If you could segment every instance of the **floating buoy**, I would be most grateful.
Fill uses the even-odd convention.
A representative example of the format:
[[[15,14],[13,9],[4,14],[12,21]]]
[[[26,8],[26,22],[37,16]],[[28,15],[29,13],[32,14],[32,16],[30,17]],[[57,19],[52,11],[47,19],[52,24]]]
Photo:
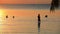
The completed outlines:
[[[8,18],[8,15],[5,17]]]
[[[15,18],[14,15],[13,18]]]
[[[45,15],[46,19],[48,16],[49,15]]]

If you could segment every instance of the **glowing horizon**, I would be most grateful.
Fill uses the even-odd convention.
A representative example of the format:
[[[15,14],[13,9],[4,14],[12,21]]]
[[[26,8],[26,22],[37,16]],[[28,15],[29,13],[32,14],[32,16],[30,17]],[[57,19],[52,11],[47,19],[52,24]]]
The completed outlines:
[[[51,2],[51,0],[0,0],[0,4],[50,4]]]

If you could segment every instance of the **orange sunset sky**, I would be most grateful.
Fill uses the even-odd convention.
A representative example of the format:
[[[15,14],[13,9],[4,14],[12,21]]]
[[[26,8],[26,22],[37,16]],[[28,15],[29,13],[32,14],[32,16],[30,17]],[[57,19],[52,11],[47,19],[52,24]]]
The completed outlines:
[[[0,4],[50,4],[51,2],[51,0],[0,0]]]

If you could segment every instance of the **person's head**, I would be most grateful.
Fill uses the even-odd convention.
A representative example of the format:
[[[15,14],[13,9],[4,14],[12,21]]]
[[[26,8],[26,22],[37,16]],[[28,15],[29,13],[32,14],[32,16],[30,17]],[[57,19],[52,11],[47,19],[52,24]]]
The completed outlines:
[[[40,14],[37,15],[40,16]]]

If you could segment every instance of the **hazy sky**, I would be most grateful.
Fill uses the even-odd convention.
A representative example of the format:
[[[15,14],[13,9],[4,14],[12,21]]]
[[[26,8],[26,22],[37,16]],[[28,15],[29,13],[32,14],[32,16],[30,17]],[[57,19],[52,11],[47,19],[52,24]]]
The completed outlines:
[[[51,1],[52,0],[0,0],[0,4],[49,4]]]

